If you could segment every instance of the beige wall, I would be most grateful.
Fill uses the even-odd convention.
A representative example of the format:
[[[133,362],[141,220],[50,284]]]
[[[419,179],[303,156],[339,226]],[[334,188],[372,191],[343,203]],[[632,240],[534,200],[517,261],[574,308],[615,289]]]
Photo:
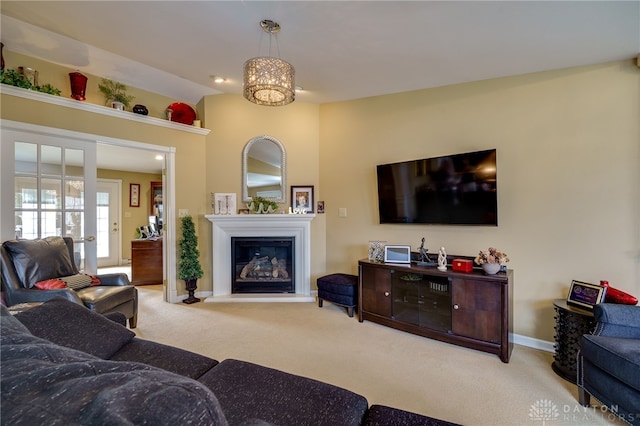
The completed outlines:
[[[287,186],[285,190],[287,202],[279,205],[286,212],[290,204],[290,186],[315,186],[315,200],[322,200],[324,195],[319,184],[319,105],[295,102],[287,106],[276,108],[255,105],[236,95],[207,96],[204,101],[204,114],[206,127],[212,129],[207,138],[206,178],[208,193],[223,192],[235,192],[238,197],[238,207],[245,205],[241,202],[242,164],[242,154],[245,144],[257,136],[267,135],[278,139],[286,149],[286,172]],[[314,288],[316,278],[324,273],[326,224],[324,215],[320,214],[311,222],[312,288]]]
[[[508,252],[515,278],[515,333],[549,341],[554,340],[552,299],[565,298],[572,278],[596,283],[605,278],[615,287],[640,295],[640,142],[640,70],[629,61],[507,78],[338,103],[321,105],[320,183],[326,204],[327,272],[356,272],[357,259],[366,257],[368,240],[385,240],[389,243],[418,245],[424,236],[431,254],[444,245],[450,254],[475,255],[481,249],[494,246]],[[424,225],[380,225],[378,221],[375,165],[380,164],[484,149],[497,148],[498,170],[499,227],[428,226]],[[339,207],[347,207],[348,217],[338,218]]]
[[[148,218],[151,212],[151,182],[162,182],[162,175],[145,173],[129,172],[116,170],[98,169],[97,173],[97,177],[103,179],[111,179],[120,180],[122,185],[121,202],[122,221],[120,225],[122,238],[121,245],[121,250],[122,258],[125,263],[131,259],[131,240],[136,239],[136,228],[148,224]],[[130,197],[130,184],[140,184],[140,207],[132,207],[129,205]]]
[[[270,135],[281,141],[287,150],[287,185],[314,185],[316,201],[325,200],[326,214],[319,214],[312,223],[312,289],[318,276],[333,272],[357,273],[357,260],[366,257],[367,241],[377,239],[417,246],[424,235],[431,253],[444,245],[451,254],[472,255],[491,245],[508,252],[515,275],[515,333],[549,341],[553,340],[552,299],[565,297],[572,278],[592,282],[607,278],[614,287],[640,295],[640,131],[640,70],[630,61],[625,61],[329,104],[319,106],[297,102],[282,108],[257,107],[237,95],[207,96],[198,104],[204,125],[213,131],[206,137],[1,95],[2,118],[155,144],[176,147],[176,208],[189,210],[196,222],[205,277],[198,283],[201,291],[211,290],[211,224],[202,215],[211,213],[211,192],[241,192],[241,155],[244,145],[255,136]],[[499,227],[469,227],[378,224],[375,166],[379,164],[491,148],[498,149]],[[340,207],[347,208],[347,218],[337,217]]]

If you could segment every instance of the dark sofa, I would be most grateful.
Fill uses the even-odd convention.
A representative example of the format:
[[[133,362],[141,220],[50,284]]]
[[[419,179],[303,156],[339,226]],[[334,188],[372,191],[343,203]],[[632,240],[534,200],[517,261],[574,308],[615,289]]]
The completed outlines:
[[[123,424],[266,425],[402,425],[443,426],[451,423],[381,405],[369,406],[365,397],[336,386],[244,361],[229,359],[220,362],[208,357],[173,347],[141,339],[124,326],[125,317],[115,312],[108,318],[64,299],[56,298],[12,316],[3,305],[1,309],[1,424],[21,425]]]
[[[594,333],[582,335],[580,349],[577,358],[577,380],[579,401],[582,406],[590,405],[590,397],[593,396],[623,420],[633,425],[640,426],[640,306],[606,303],[594,306],[594,314],[597,324]]]

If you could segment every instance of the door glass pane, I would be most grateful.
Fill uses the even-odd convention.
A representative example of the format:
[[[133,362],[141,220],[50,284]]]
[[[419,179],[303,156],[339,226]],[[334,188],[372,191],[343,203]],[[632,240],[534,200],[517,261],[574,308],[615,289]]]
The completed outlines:
[[[75,242],[83,238],[84,219],[84,215],[82,211],[76,212],[65,212],[65,230],[66,228],[65,236],[72,237]]]
[[[42,178],[41,181],[41,192],[40,209],[46,210],[61,209],[62,205],[62,181],[59,179],[46,179]]]
[[[15,208],[20,209],[37,209],[37,179],[29,177],[15,177]]]
[[[109,249],[110,224],[109,211],[109,192],[97,192],[97,252],[98,258],[102,258],[109,257],[110,254]]]
[[[41,148],[41,175],[58,176],[62,176],[62,148],[59,147],[43,145]]]
[[[42,211],[40,217],[40,238],[51,236],[61,236],[62,224],[61,218],[62,216],[61,212],[49,211]]]
[[[67,180],[65,187],[65,209],[84,209],[84,182],[77,180]]]
[[[37,173],[37,145],[32,143],[16,142],[15,145],[15,173],[28,173],[33,174]]]
[[[36,211],[15,211],[15,238],[19,238],[32,239],[38,238],[38,225],[37,220],[38,216]]]
[[[65,148],[65,175],[68,177],[78,177],[82,178],[84,175],[84,151],[75,149]]]

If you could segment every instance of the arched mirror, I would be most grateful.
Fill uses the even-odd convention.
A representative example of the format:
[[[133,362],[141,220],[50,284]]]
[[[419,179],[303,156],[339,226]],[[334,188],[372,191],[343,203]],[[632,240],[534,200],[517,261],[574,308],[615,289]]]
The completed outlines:
[[[286,186],[286,156],[284,147],[281,142],[270,136],[260,136],[250,140],[244,147],[242,161],[242,176],[243,180],[242,184],[243,198],[243,202],[250,202],[252,197],[259,196],[272,200],[278,203],[286,203],[286,194],[285,190]]]

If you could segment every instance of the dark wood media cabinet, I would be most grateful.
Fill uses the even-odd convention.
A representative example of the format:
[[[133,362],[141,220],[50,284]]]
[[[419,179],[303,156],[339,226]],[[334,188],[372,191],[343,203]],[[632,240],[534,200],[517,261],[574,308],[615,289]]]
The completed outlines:
[[[492,275],[487,275],[480,269],[467,273],[451,271],[440,271],[434,267],[421,267],[414,265],[401,265],[371,262],[366,260],[359,260],[358,318],[360,322],[367,320],[403,331],[457,345],[498,355],[503,362],[508,363],[513,347],[510,337],[513,332],[513,270]]]

